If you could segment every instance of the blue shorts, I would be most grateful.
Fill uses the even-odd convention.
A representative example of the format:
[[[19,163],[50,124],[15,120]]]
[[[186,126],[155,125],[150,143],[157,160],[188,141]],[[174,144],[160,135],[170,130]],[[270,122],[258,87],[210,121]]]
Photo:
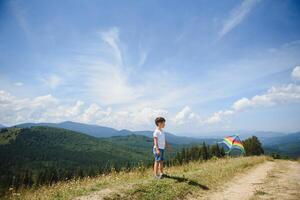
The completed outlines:
[[[164,161],[164,149],[160,149],[159,148],[160,152],[159,156],[156,152],[156,150],[157,149],[153,148],[153,152],[155,159],[155,161]]]

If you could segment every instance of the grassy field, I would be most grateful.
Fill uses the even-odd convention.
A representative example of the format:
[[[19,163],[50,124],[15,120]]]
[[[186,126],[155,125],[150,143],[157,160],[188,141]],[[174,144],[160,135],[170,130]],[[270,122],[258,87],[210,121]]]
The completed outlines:
[[[205,162],[192,162],[181,166],[177,166],[166,168],[166,173],[170,176],[161,180],[153,180],[152,169],[137,169],[131,172],[112,173],[108,175],[100,176],[92,178],[86,178],[78,180],[74,180],[63,182],[50,186],[45,186],[35,189],[24,189],[18,192],[12,191],[10,196],[7,196],[8,199],[26,199],[30,200],[37,199],[61,199],[63,200],[91,194],[97,191],[109,191],[106,195],[105,199],[153,199],[157,198],[164,199],[179,199],[188,195],[198,196],[215,190],[225,182],[242,172],[271,158],[261,156],[259,157],[251,157],[231,158],[215,159]]]

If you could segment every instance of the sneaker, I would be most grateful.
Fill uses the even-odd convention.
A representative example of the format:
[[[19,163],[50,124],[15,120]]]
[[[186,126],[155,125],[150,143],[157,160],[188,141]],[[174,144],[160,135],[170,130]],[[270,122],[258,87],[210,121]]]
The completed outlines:
[[[162,179],[162,176],[161,175],[157,175],[156,174],[155,179]]]

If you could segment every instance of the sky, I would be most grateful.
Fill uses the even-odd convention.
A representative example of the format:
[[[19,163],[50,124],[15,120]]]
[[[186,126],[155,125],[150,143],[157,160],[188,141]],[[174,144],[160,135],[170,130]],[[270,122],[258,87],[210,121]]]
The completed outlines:
[[[200,135],[207,132],[248,130],[255,131],[295,132],[300,130],[300,3],[296,0],[238,0],[216,1],[203,0],[178,1],[168,0],[164,1],[148,0],[135,1],[65,0],[42,1],[38,0],[18,1],[0,0],[0,123],[9,126],[26,122],[52,122],[73,121],[112,127],[117,129],[146,130],[154,129],[154,119],[158,116],[166,117],[166,130],[174,133],[190,135]]]

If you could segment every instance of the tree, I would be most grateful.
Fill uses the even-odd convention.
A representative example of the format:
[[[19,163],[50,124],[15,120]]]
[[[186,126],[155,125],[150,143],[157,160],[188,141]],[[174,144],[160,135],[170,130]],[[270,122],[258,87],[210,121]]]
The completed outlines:
[[[205,143],[206,142],[203,142],[202,149],[202,156],[203,160],[208,160],[209,158],[209,153],[208,148]]]
[[[225,155],[225,151],[224,154],[222,152],[217,143],[216,145],[212,145],[210,149],[210,152],[211,156],[222,157]]]
[[[186,150],[184,147],[181,152],[181,155],[182,163],[187,162],[187,155]]]
[[[245,149],[246,155],[247,156],[255,155],[259,155],[264,154],[264,149],[263,151],[262,145],[258,138],[256,136],[252,136],[252,137],[247,139],[242,142]]]

